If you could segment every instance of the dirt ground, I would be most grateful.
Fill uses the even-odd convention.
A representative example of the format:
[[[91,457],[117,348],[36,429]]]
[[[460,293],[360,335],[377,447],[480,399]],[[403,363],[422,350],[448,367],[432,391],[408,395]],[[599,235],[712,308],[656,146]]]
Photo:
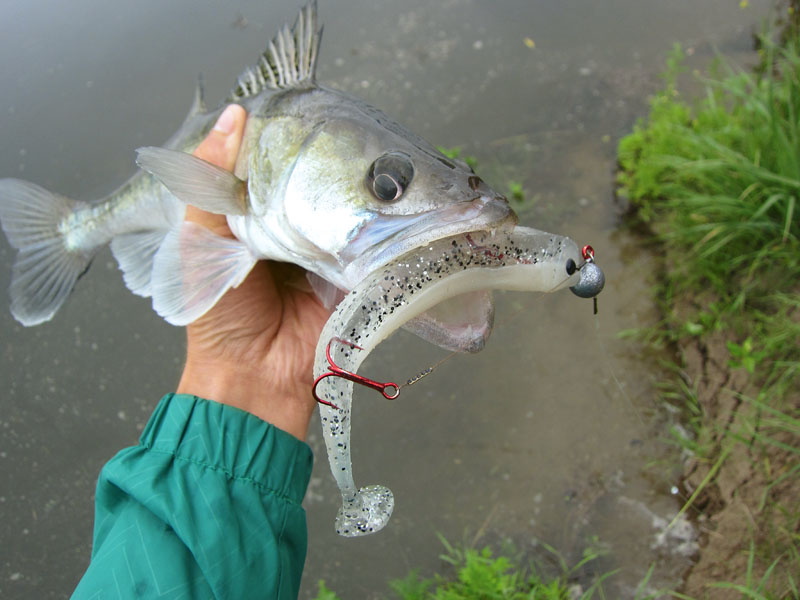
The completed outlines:
[[[697,522],[701,535],[701,549],[698,560],[686,578],[683,593],[698,599],[726,599],[740,597],[734,590],[710,586],[714,582],[746,583],[749,557],[754,556],[751,580],[759,581],[772,562],[781,555],[779,548],[787,548],[786,536],[797,535],[796,515],[800,496],[800,478],[791,475],[772,487],[768,484],[797,463],[796,454],[772,445],[763,445],[754,437],[753,427],[788,445],[797,441],[775,434],[752,403],[741,399],[741,395],[753,398],[758,394],[757,381],[745,369],[730,369],[726,333],[718,332],[684,345],[680,350],[684,363],[686,382],[695,387],[710,439],[697,441],[710,444],[714,449],[711,460],[691,459],[685,468],[684,479],[687,492],[691,493],[701,485],[719,456],[729,452],[713,482],[705,487],[695,502]],[[775,569],[770,588],[779,594],[784,593],[788,570],[798,564],[785,556]],[[800,396],[796,388],[783,411],[800,408]]]

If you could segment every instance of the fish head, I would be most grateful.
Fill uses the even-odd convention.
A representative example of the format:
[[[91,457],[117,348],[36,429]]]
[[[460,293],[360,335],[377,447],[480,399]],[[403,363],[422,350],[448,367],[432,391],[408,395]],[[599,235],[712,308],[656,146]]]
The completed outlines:
[[[350,279],[359,281],[369,273],[413,248],[423,246],[444,237],[471,231],[512,228],[518,220],[504,196],[496,192],[487,184],[464,162],[448,158],[437,149],[417,138],[407,138],[396,134],[383,140],[383,145],[371,149],[361,166],[367,170],[363,178],[364,196],[368,198],[377,217],[362,227],[349,241],[341,256],[349,262],[346,270]]]
[[[376,109],[355,98],[330,90],[316,89],[308,93],[288,96],[284,104],[251,121],[258,136],[245,134],[245,146],[249,145],[247,173],[236,173],[248,179],[249,202],[257,221],[263,225],[249,229],[264,237],[269,257],[294,262],[314,273],[311,281],[320,298],[334,298],[330,285],[344,291],[352,290],[367,276],[403,254],[446,237],[474,231],[513,229],[517,220],[505,197],[491,189],[465,162],[445,156],[439,150]],[[438,314],[421,315],[414,324],[416,334],[445,348],[473,351],[482,347],[491,330],[493,305],[490,293],[460,298]],[[238,237],[243,230],[228,220]]]
[[[263,145],[273,154],[264,162],[273,165],[281,163],[280,171],[271,174],[270,203],[281,198],[286,227],[315,253],[326,255],[332,260],[316,262],[317,274],[343,289],[351,289],[369,273],[411,249],[444,237],[468,231],[513,227],[517,220],[505,197],[495,192],[462,161],[448,158],[431,145],[376,110],[352,102],[328,111],[312,125],[300,119],[293,119],[292,148],[281,161],[275,161],[275,133],[262,133]],[[251,192],[255,186],[252,181],[266,166],[250,164]]]

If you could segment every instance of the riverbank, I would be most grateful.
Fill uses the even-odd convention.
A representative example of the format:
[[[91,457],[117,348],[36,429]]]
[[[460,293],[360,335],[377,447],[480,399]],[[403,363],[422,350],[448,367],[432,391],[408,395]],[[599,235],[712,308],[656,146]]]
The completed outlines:
[[[673,432],[686,457],[683,484],[687,501],[683,510],[693,517],[701,534],[701,551],[679,598],[798,598],[800,564],[800,385],[800,264],[798,260],[800,176],[800,59],[797,29],[789,26],[775,44],[766,36],[758,42],[759,65],[755,72],[740,71],[721,59],[709,74],[685,74],[680,47],[673,50],[665,76],[666,87],[652,99],[650,114],[619,144],[620,194],[630,203],[629,224],[640,230],[662,259],[655,295],[664,317],[647,335],[651,341],[674,351],[673,379],[666,384],[665,399],[685,411],[689,427]],[[687,76],[702,84],[706,94],[688,98],[682,90]],[[785,20],[796,20],[796,13],[789,5]]]

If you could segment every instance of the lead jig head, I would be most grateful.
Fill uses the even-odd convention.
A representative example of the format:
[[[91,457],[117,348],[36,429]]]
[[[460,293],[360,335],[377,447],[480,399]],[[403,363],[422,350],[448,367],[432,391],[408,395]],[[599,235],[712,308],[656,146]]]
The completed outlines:
[[[582,250],[583,257],[585,261],[581,267],[576,267],[579,271],[579,280],[577,284],[569,288],[576,295],[583,298],[595,298],[603,289],[605,282],[605,277],[603,271],[594,261],[594,252],[591,246],[585,246]]]
[[[595,298],[602,290],[605,283],[605,279],[603,271],[593,262],[587,262],[581,268],[579,274],[579,280],[577,284],[569,288],[576,295],[583,298]]]

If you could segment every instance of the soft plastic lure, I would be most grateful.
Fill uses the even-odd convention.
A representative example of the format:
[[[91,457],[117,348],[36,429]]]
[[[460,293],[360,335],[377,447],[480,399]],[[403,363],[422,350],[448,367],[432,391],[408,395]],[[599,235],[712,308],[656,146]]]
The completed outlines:
[[[517,227],[509,231],[476,232],[448,237],[412,251],[371,274],[346,296],[326,323],[317,346],[314,373],[317,378],[314,392],[320,403],[322,426],[331,469],[342,494],[342,506],[336,518],[336,530],[341,535],[349,537],[367,535],[384,527],[390,518],[394,504],[393,493],[381,484],[356,488],[351,468],[350,433],[353,381],[376,389],[388,398],[396,397],[400,388],[394,383],[381,384],[355,375],[359,366],[375,346],[410,319],[448,298],[478,290],[499,289],[541,292],[551,292],[569,286],[581,297],[595,297],[605,284],[602,272],[594,262],[592,249],[582,251],[570,238],[522,227]]]

